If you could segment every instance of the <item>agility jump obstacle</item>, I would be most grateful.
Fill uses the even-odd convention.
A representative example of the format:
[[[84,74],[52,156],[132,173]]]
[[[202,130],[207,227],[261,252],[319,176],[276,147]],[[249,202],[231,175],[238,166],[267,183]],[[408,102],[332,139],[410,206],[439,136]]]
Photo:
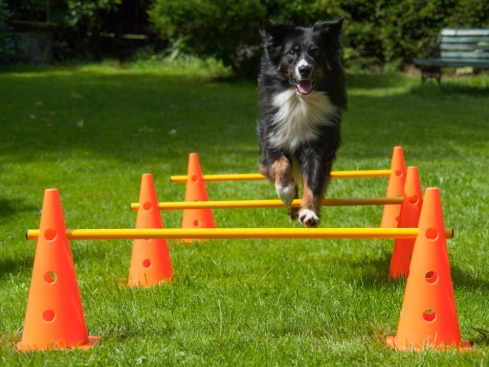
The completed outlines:
[[[56,295],[63,294],[64,299],[71,292],[71,297],[79,299],[69,243],[69,239],[121,239],[138,238],[147,243],[149,239],[193,237],[222,238],[357,238],[391,238],[415,240],[410,276],[407,281],[402,310],[396,335],[386,339],[387,345],[398,350],[422,350],[429,348],[440,350],[455,348],[462,350],[471,350],[470,344],[461,339],[454,298],[447,253],[446,240],[453,233],[444,227],[438,188],[427,188],[417,228],[355,228],[331,229],[326,228],[308,229],[200,229],[196,230],[182,229],[106,229],[66,230],[58,190],[46,190],[39,230],[28,230],[28,238],[38,240],[22,341],[17,346],[20,350],[78,348],[88,348],[99,339],[87,335],[81,303],[74,306],[65,303]],[[159,212],[156,196],[148,195],[148,184],[152,185],[151,175],[143,175],[142,188],[138,217],[149,214],[154,219]],[[73,328],[71,322],[59,316],[63,312],[71,312],[80,322],[79,328]],[[65,277],[70,279],[70,285],[60,283]],[[64,327],[51,325],[56,322],[64,323]],[[40,305],[35,294],[42,294]],[[72,329],[78,330],[78,335],[72,336]],[[139,220],[137,226],[142,226],[144,221]],[[146,268],[152,268],[151,259]],[[59,279],[60,287],[54,292]]]
[[[67,229],[64,234],[68,240],[118,240],[141,239],[260,239],[286,238],[299,239],[330,239],[334,238],[351,239],[416,239],[420,232],[418,228],[223,228],[201,229]],[[28,240],[38,240],[43,234],[38,230],[28,229],[26,236]],[[455,231],[451,228],[445,228],[443,231],[445,238],[452,239]],[[45,238],[51,234],[43,233]]]
[[[261,173],[248,173],[246,174],[225,174],[203,175],[202,179],[207,182],[224,181],[257,181],[266,179]],[[358,178],[381,177],[388,177],[392,174],[391,170],[360,170],[356,171],[331,171],[331,178]],[[189,180],[189,175],[175,175],[170,177],[170,182],[177,183],[185,183]]]
[[[148,174],[143,174],[135,229],[66,229],[58,191],[54,189],[46,190],[43,204],[40,229],[27,231],[28,239],[37,240],[36,252],[22,339],[16,346],[20,351],[74,348],[89,348],[101,338],[88,336],[70,249],[69,240],[88,239],[134,239],[128,286],[151,286],[173,280],[173,270],[166,239],[283,238],[394,238],[395,242],[390,272],[390,277],[396,277],[394,269],[409,273],[396,335],[386,339],[387,345],[398,350],[423,350],[429,348],[439,350],[454,348],[465,351],[471,348],[469,343],[461,339],[457,317],[449,264],[446,239],[453,237],[453,230],[444,226],[439,189],[429,187],[422,196],[416,167],[409,167],[406,173],[394,175],[403,180],[402,199],[396,198],[384,207],[401,206],[395,228],[250,228],[232,228],[164,229],[152,176]],[[411,247],[412,257],[406,258],[406,252],[399,253],[401,260],[395,260],[394,252],[398,246],[404,249]],[[65,303],[66,299],[75,300],[71,303]],[[391,187],[392,173],[388,182]],[[392,266],[397,261],[397,268]]]
[[[221,201],[177,202],[159,202],[157,207],[161,210],[174,210],[197,209],[240,209],[273,208],[285,208],[286,206],[281,200],[237,200],[235,201]],[[333,199],[324,199],[320,202],[322,206],[361,206],[384,205],[401,205],[404,199],[401,197],[396,197],[394,198],[355,198]],[[293,207],[300,207],[301,199],[296,199],[288,206]],[[137,211],[140,207],[139,203],[131,203],[129,208],[133,211]]]
[[[161,210],[184,210],[182,222],[182,228],[214,228],[215,225],[211,209],[271,208],[286,207],[278,200],[260,200],[209,202],[205,182],[220,181],[248,181],[265,180],[264,176],[258,173],[240,174],[227,174],[203,175],[197,153],[190,153],[188,162],[187,175],[171,176],[169,181],[177,183],[186,183],[185,198],[185,203],[158,203]],[[397,227],[400,214],[402,199],[407,171],[402,147],[396,146],[393,150],[390,169],[384,170],[338,171],[331,171],[332,178],[364,178],[389,177],[385,198],[337,199],[323,199],[322,205],[327,206],[372,205],[384,205],[381,223],[381,228],[392,228]],[[294,200],[291,207],[300,206],[300,200]],[[137,210],[139,204],[131,203],[131,210]]]

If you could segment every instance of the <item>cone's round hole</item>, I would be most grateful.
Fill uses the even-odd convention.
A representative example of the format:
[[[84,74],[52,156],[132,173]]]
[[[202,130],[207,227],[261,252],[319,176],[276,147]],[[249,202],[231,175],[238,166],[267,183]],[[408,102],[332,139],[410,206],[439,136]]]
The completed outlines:
[[[152,208],[152,204],[149,202],[144,202],[143,205],[143,209],[147,211],[151,210]]]
[[[52,310],[45,310],[42,315],[43,319],[47,322],[51,322],[54,321],[55,317],[56,316],[54,311]]]
[[[44,274],[44,281],[49,284],[53,284],[56,280],[56,273],[52,272],[53,271],[49,271]]]
[[[397,170],[396,169],[395,174],[397,177],[401,177],[403,174],[403,170]]]
[[[400,216],[396,216],[395,219],[397,222],[400,220]]]
[[[142,264],[143,264],[143,267],[148,268],[152,265],[151,260],[149,259],[145,259]]]
[[[56,239],[57,235],[57,234],[56,230],[52,229],[46,229],[44,233],[44,238],[49,241],[52,241]]]
[[[196,227],[200,227],[201,225],[201,224],[200,220],[195,220],[194,223],[195,228]]]
[[[430,228],[428,229],[427,229],[425,234],[427,239],[432,240],[436,240],[438,237],[438,230],[434,228]]]
[[[415,204],[418,203],[419,198],[418,197],[417,195],[410,195],[408,199],[411,204]]]
[[[434,284],[437,280],[437,273],[434,272],[434,271],[430,271],[425,274],[425,281],[430,284]]]
[[[433,322],[436,318],[436,314],[433,310],[429,309],[428,309],[423,312],[423,319],[428,322]]]
[[[191,177],[191,181],[193,182],[197,182],[199,178],[197,175],[192,175]]]

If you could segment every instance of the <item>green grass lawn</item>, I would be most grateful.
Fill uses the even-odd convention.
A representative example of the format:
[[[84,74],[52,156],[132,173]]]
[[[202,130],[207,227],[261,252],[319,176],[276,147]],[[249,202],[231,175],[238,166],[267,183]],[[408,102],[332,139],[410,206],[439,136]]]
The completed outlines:
[[[432,82],[421,87],[419,77],[348,75],[349,111],[344,114],[343,141],[334,170],[388,169],[393,145],[403,145],[407,165],[418,165],[422,187],[440,187],[446,226],[455,228],[455,238],[449,241],[450,263],[462,337],[473,343],[473,352],[396,352],[386,347],[383,338],[396,332],[406,282],[387,280],[393,240],[214,240],[191,244],[168,241],[176,276],[173,284],[132,290],[126,287],[132,245],[131,241],[71,241],[71,246],[89,334],[102,337],[102,343],[87,351],[17,353],[13,345],[21,339],[36,243],[24,239],[26,228],[38,228],[44,189],[56,187],[60,191],[67,228],[134,228],[136,214],[128,210],[130,202],[137,201],[142,173],[153,173],[159,201],[182,201],[185,186],[168,182],[170,175],[186,173],[188,154],[198,151],[203,173],[245,173],[257,171],[258,151],[254,129],[258,115],[255,84],[215,79],[205,70],[89,66],[0,73],[0,319],[0,362],[2,366],[138,366],[188,365],[223,366],[314,366],[327,365],[430,366],[489,365],[489,191],[489,76],[443,80],[441,89]],[[299,223],[291,223],[283,209],[247,209],[213,211],[217,227],[300,227]],[[383,212],[380,207],[324,208],[322,227],[378,227]],[[275,189],[267,182],[207,183],[208,196],[213,200],[275,199]],[[387,179],[334,179],[328,197],[372,197],[385,195]],[[162,212],[167,229],[181,226],[181,212]]]

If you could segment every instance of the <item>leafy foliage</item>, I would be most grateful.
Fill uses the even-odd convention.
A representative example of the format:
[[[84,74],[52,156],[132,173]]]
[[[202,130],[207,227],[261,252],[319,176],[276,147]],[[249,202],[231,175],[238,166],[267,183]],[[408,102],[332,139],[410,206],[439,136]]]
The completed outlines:
[[[258,31],[262,19],[273,19],[278,21],[291,20],[298,24],[307,25],[321,19],[334,18],[341,15],[347,15],[349,19],[345,27],[345,61],[348,67],[358,69],[384,68],[396,70],[410,63],[418,53],[420,41],[433,42],[441,28],[450,26],[455,27],[489,27],[489,3],[476,0],[379,0],[375,1],[363,0],[296,0],[292,1],[280,0],[249,0],[238,2],[227,0],[155,0],[149,12],[150,18],[161,37],[171,42],[179,49],[202,56],[214,56],[238,70],[244,66],[247,60],[254,62],[260,42]]]
[[[4,0],[0,0],[0,62],[5,62],[9,60],[13,52],[13,43],[11,29],[7,22],[11,15],[11,13],[8,9],[7,5]]]

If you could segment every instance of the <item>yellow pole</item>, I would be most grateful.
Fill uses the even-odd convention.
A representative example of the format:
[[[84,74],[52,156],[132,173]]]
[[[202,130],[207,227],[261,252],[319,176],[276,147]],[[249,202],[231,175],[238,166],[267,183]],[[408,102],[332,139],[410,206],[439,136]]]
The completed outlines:
[[[195,209],[233,209],[256,208],[274,208],[285,207],[281,200],[244,200],[242,201],[219,201],[185,202],[162,202],[158,203],[159,210],[172,210]],[[385,205],[402,204],[403,200],[402,196],[394,198],[355,198],[333,199],[323,199],[321,203],[322,206],[344,206],[377,205]],[[301,199],[295,199],[290,206],[294,207],[300,207]],[[131,210],[136,211],[139,209],[139,203],[131,203],[130,206]]]
[[[244,239],[269,238],[381,238],[416,238],[419,232],[418,228],[228,228],[224,229],[214,228],[203,228],[201,229],[66,229],[66,237],[70,240],[91,240],[132,239]],[[39,236],[39,230],[28,229],[27,234],[27,240],[36,240]],[[453,237],[453,230],[448,227],[445,231],[445,235],[448,239]]]
[[[356,178],[379,177],[389,177],[391,173],[391,170],[356,170],[352,171],[331,171],[331,178]],[[266,178],[259,173],[252,173],[250,174],[226,174],[204,175],[203,176],[204,181],[242,181],[263,180]],[[179,175],[177,176],[171,176],[169,181],[176,183],[185,183],[188,179],[188,175]]]

